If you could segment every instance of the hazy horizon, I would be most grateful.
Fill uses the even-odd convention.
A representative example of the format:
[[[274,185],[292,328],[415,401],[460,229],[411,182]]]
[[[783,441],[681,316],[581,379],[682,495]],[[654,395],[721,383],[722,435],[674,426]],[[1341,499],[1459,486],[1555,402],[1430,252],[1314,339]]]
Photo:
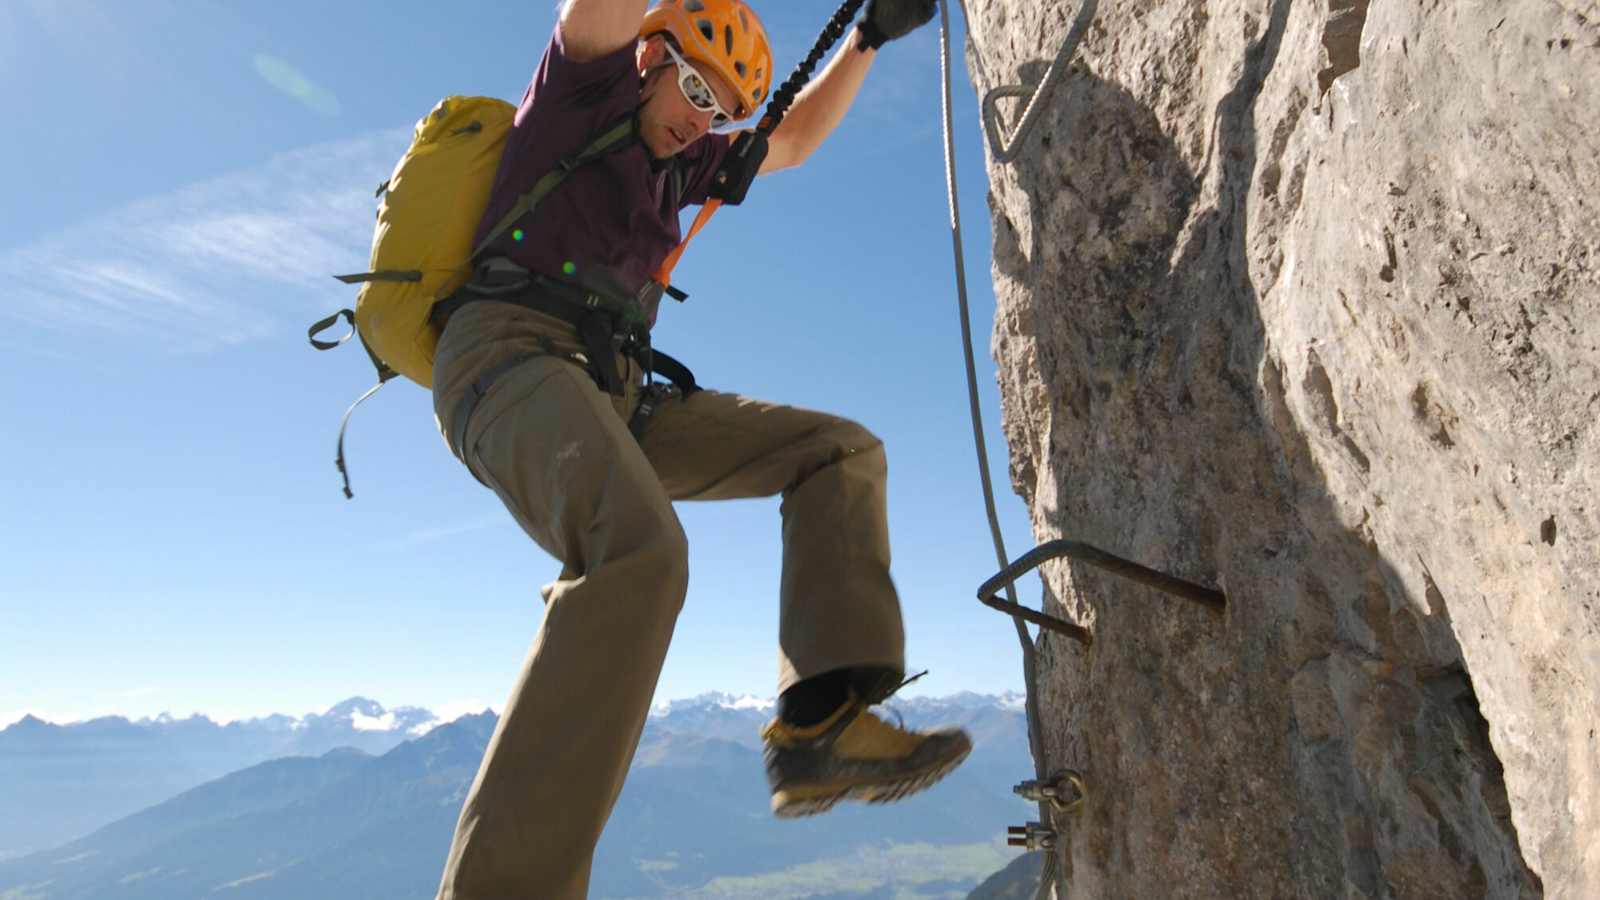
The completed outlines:
[[[476,703],[469,701],[437,707],[424,704],[404,703],[394,705],[365,694],[352,694],[334,702],[310,711],[298,712],[276,709],[230,716],[224,716],[200,710],[177,712],[166,710],[154,713],[131,714],[117,711],[69,719],[56,718],[33,710],[25,710],[8,718],[0,716],[0,731],[30,717],[57,726],[69,726],[107,718],[122,718],[134,724],[146,722],[179,721],[202,718],[219,725],[283,716],[295,719],[327,715],[339,706],[354,700],[374,701],[387,712],[405,709],[421,709],[433,714],[435,723],[446,723],[487,710],[499,716],[504,703]],[[776,703],[776,695],[751,692],[703,691],[691,695],[668,697],[657,696],[651,706],[652,715],[672,704],[718,696],[730,698],[738,705],[745,705],[743,701],[758,700],[761,707],[769,707]],[[1022,690],[990,691],[955,690],[939,693],[913,690],[909,687],[896,695],[894,699],[919,699],[938,700],[965,695],[1003,700],[1026,696]]]

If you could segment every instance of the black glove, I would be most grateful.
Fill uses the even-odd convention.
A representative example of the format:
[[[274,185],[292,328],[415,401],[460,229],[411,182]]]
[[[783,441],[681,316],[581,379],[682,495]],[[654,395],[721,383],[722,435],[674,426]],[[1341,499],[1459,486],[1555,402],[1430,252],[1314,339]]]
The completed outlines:
[[[858,49],[864,51],[869,49],[876,50],[888,41],[905,35],[930,21],[937,10],[937,0],[868,0],[865,15],[858,27],[862,36]]]

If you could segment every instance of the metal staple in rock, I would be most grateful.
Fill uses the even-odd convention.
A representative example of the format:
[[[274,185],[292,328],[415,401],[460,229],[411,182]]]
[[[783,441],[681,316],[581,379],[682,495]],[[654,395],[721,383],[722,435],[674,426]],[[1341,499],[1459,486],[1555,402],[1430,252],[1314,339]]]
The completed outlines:
[[[1004,85],[993,88],[985,96],[982,102],[983,119],[992,154],[998,162],[1008,164],[1017,158],[1025,141],[1035,125],[1044,106],[1044,101],[1068,69],[1068,63],[1082,39],[1095,13],[1098,0],[1084,0],[1075,20],[1056,56],[1037,85]],[[1003,137],[998,105],[1000,100],[1009,97],[1026,97],[1021,118],[1009,141]],[[962,0],[964,13],[966,0]]]
[[[1128,579],[1199,604],[1217,612],[1226,610],[1226,598],[1223,593],[1151,569],[1078,541],[1059,539],[1042,544],[1009,565],[978,589],[978,598],[986,605],[1066,635],[1086,645],[1093,643],[1088,629],[1002,599],[996,594],[998,587],[1011,585],[1023,575],[1050,559],[1069,557],[1091,564]]]

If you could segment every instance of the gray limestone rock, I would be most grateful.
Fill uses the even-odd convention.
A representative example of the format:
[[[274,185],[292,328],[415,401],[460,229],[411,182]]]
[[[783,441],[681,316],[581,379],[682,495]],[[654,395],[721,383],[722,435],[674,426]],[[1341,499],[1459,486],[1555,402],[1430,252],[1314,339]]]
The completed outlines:
[[[1042,567],[1046,610],[1092,629],[1090,648],[1048,631],[1039,640],[1046,767],[1082,770],[1091,799],[1060,826],[1059,897],[1600,897],[1600,466],[1600,5],[1580,0],[1101,0],[1080,50],[1014,165],[990,164],[997,316],[994,335],[1014,487],[1027,500],[1038,540],[1070,537],[1228,593],[1223,615],[1070,562]],[[1039,79],[1079,9],[1063,0],[969,0],[968,66],[980,90]]]

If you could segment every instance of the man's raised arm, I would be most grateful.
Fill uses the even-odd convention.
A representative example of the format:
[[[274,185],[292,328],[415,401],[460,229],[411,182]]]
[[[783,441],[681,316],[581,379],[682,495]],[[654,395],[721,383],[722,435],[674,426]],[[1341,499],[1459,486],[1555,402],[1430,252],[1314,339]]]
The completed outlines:
[[[901,37],[931,20],[937,9],[936,0],[869,0],[864,17],[841,50],[834,55],[821,74],[802,90],[783,120],[769,137],[769,151],[759,171],[764,174],[799,165],[833,132],[853,102],[879,47],[887,41]]]
[[[560,17],[560,28],[565,55],[575,62],[584,62],[599,58],[636,42],[649,0],[565,0]]]

